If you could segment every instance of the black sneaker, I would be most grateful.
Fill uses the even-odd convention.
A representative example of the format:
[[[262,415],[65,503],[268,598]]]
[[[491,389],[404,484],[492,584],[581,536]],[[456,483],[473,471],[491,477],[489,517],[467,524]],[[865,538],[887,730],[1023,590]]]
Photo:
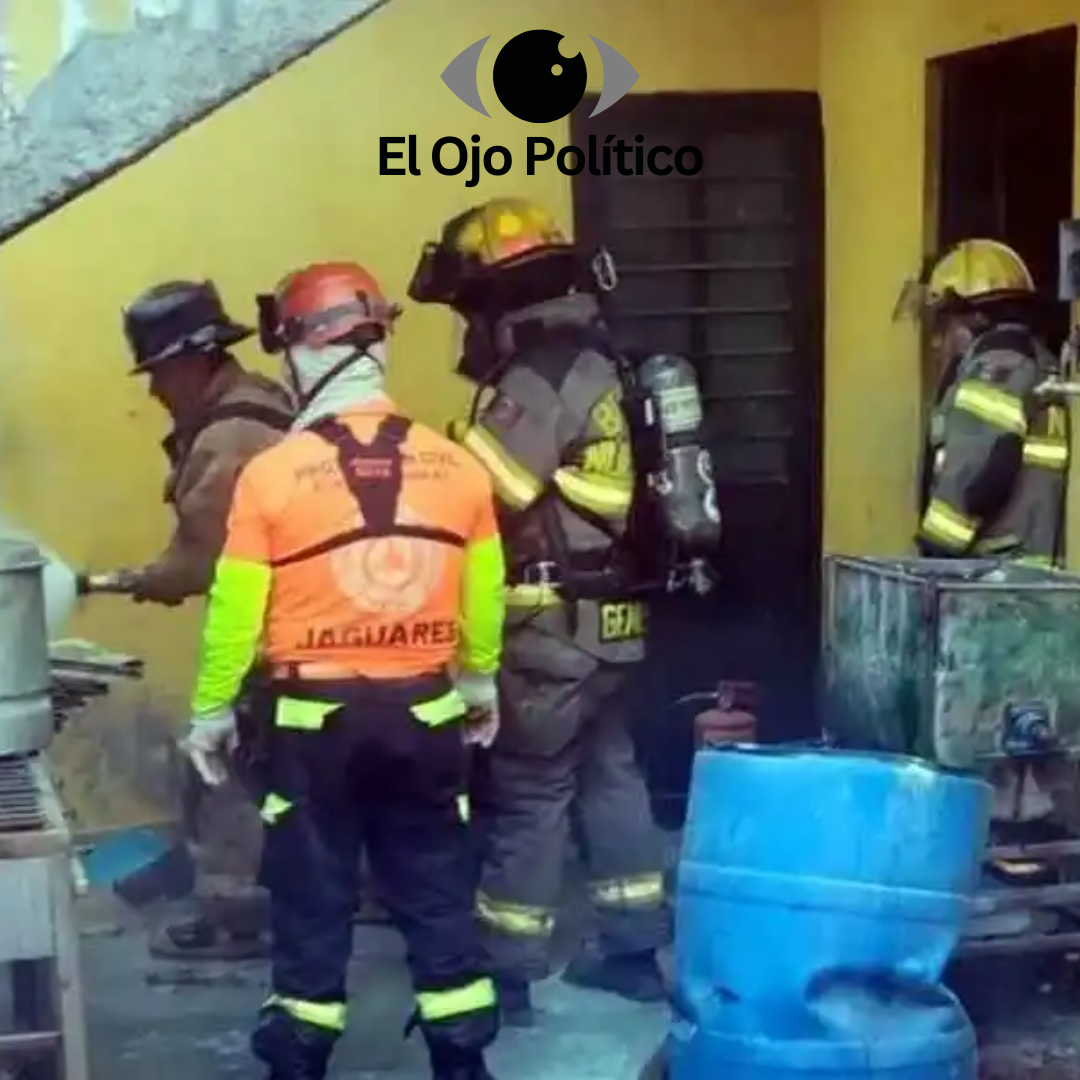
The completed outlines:
[[[563,981],[576,987],[610,993],[638,1003],[659,1003],[668,998],[665,982],[654,952],[616,956],[581,956],[573,960],[563,974]]]

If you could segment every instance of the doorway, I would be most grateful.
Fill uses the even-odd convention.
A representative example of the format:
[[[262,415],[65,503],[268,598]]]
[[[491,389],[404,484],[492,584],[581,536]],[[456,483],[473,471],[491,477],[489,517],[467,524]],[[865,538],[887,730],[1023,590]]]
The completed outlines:
[[[575,229],[582,244],[609,248],[620,277],[607,314],[619,339],[644,350],[679,352],[694,364],[704,401],[705,444],[711,455],[725,535],[716,561],[719,583],[710,597],[667,598],[653,607],[647,683],[639,697],[639,742],[661,823],[675,826],[681,819],[693,753],[693,716],[703,707],[670,708],[679,696],[715,688],[720,679],[747,680],[759,684],[761,735],[766,739],[805,738],[814,732],[812,700],[818,643],[822,509],[823,353],[822,331],[824,302],[822,120],[818,97],[808,93],[712,94],[662,93],[629,96],[594,120],[588,119],[597,99],[588,95],[572,119],[572,142],[583,147],[615,135],[647,146],[700,147],[703,165],[695,175],[595,175],[583,170],[573,180]]]
[[[1057,294],[1059,221],[1073,216],[1075,102],[1077,30],[1072,25],[938,58],[928,65],[927,250],[934,253],[966,237],[989,237],[1008,243],[1025,259],[1041,292],[1051,298]],[[1055,352],[1068,333],[1070,313],[1065,303],[1051,309],[1044,330]],[[927,356],[924,360],[924,401],[933,394],[936,379]]]

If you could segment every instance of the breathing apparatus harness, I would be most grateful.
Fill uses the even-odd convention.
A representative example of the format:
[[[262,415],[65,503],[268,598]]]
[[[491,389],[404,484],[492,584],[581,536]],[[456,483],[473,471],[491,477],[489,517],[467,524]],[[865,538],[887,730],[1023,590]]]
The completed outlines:
[[[582,351],[596,351],[612,364],[621,389],[620,406],[625,418],[635,474],[629,518],[624,531],[617,530],[605,517],[578,505],[568,505],[553,481],[548,482],[536,503],[506,530],[525,547],[539,546],[547,557],[510,568],[511,577],[521,577],[521,583],[552,587],[564,601],[637,599],[689,588],[704,593],[711,584],[700,559],[684,559],[678,540],[679,524],[670,520],[664,499],[675,487],[659,401],[643,384],[631,351],[618,346],[602,317],[591,324],[545,324],[541,319],[519,322],[513,325],[514,345],[512,357],[496,352],[492,320],[479,333],[498,360],[486,366],[473,397],[467,423],[474,426],[480,418],[482,397],[496,385],[510,362],[529,364],[529,352],[543,353],[542,366],[568,371]],[[600,560],[572,554],[558,507],[563,506],[607,537],[610,544]],[[602,248],[589,264],[592,288],[603,310],[605,297],[615,290],[618,280],[611,254]],[[591,442],[577,442],[569,449],[576,461]],[[528,536],[534,528],[540,533],[535,538]]]

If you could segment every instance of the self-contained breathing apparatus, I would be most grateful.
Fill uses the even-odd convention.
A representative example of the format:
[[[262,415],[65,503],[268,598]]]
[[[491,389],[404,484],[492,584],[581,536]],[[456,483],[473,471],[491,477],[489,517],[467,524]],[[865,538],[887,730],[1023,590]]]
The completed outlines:
[[[536,508],[546,540],[561,574],[558,587],[566,599],[601,599],[690,591],[702,596],[711,589],[715,578],[707,560],[718,549],[722,526],[710,455],[701,442],[704,417],[697,376],[689,360],[669,353],[639,353],[618,346],[603,321],[591,326],[544,327],[538,331],[538,348],[571,350],[568,361],[585,349],[593,349],[610,359],[620,383],[620,406],[626,422],[634,471],[633,497],[625,530],[618,535],[604,520],[575,505],[572,510],[612,538],[611,556],[604,567],[576,568],[555,507],[560,497],[552,484]],[[589,264],[597,293],[608,294],[618,285],[614,263],[608,251],[600,250]],[[501,368],[496,368],[480,383],[473,400],[469,423],[475,423],[484,391],[496,380]]]

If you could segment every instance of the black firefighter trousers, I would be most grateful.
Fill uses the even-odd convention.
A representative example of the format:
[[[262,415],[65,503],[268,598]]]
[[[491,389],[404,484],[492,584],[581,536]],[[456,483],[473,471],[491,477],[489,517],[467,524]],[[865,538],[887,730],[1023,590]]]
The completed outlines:
[[[626,667],[591,663],[589,673],[573,678],[533,663],[511,644],[500,676],[502,729],[477,781],[474,813],[483,831],[484,861],[478,906],[492,968],[499,979],[533,981],[550,973],[549,947],[561,894],[572,829],[582,850],[602,954],[613,957],[650,951],[669,941],[670,919],[664,892],[662,839],[652,817],[646,785],[637,763],[625,716]]]
[[[321,1080],[345,1021],[346,984],[362,848],[366,848],[383,900],[405,940],[416,996],[415,1020],[426,1037],[436,1077],[470,1076],[479,1069],[483,1050],[497,1036],[498,1012],[474,913],[476,875],[463,801],[468,767],[459,714],[432,722],[430,705],[446,699],[450,682],[441,677],[403,682],[277,684],[274,689],[275,724],[270,735],[263,806],[265,836],[260,880],[271,898],[272,988],[253,1039],[254,1054],[270,1066],[272,1080]],[[428,703],[426,723],[416,715],[419,703]]]

